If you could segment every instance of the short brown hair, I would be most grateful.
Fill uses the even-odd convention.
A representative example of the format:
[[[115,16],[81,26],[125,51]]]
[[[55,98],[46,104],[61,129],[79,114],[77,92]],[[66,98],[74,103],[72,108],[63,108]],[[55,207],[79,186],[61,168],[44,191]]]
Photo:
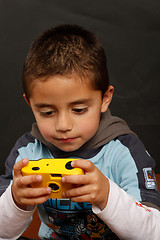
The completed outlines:
[[[23,80],[23,88],[27,98],[29,99],[31,94],[31,85],[34,81],[34,80],[47,78],[47,77],[55,75],[62,75],[67,76],[75,74],[85,79],[87,77],[91,82],[91,86],[96,90],[101,90],[103,95],[108,88],[109,83],[105,52],[102,46],[95,36],[95,34],[79,26],[75,25],[61,25],[54,28],[49,29],[37,38],[33,43],[30,48],[24,64],[22,80]]]

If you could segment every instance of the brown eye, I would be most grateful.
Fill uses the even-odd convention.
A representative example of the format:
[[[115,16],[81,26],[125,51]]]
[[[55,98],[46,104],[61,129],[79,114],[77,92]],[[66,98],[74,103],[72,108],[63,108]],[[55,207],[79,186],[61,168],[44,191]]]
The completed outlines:
[[[49,116],[53,114],[53,111],[48,111],[50,112],[46,112],[45,115]]]
[[[45,117],[46,116],[47,117],[48,116],[52,116],[54,113],[54,111],[49,111],[45,112],[42,112],[39,114]]]
[[[87,108],[75,108],[74,107],[73,112],[79,114],[83,113],[87,111]]]

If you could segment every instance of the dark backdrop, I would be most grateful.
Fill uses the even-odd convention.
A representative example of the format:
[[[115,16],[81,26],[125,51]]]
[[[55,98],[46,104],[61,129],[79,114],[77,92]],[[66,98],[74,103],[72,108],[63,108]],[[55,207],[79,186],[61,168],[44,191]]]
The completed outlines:
[[[160,143],[159,139],[160,129],[160,61],[160,0],[83,0],[79,1],[69,0],[0,0],[0,115],[0,131],[1,135],[0,142],[0,174],[4,173],[4,162],[15,142],[23,133],[31,129],[31,125],[34,120],[31,112],[29,108],[25,103],[22,96],[23,92],[21,86],[21,75],[23,63],[30,43],[43,31],[56,25],[66,23],[79,24],[96,33],[105,48],[108,59],[108,65],[111,84],[115,86],[115,94],[110,108],[113,114],[117,115],[125,119],[129,125],[138,135],[142,140],[148,151],[154,158],[157,164],[156,171],[160,173]]]

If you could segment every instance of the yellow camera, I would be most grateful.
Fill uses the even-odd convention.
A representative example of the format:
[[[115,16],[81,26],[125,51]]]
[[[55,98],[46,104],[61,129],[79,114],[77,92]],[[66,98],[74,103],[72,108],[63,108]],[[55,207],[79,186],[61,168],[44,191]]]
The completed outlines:
[[[62,183],[61,179],[63,176],[72,175],[83,175],[84,173],[83,169],[78,168],[74,168],[71,166],[71,162],[79,159],[41,159],[39,160],[30,160],[28,165],[22,168],[22,174],[23,176],[32,175],[40,175],[43,177],[43,181],[40,183],[34,183],[30,186],[33,187],[51,187],[52,191],[50,195],[50,198],[62,198],[62,193],[66,191],[67,190],[72,188],[72,184],[64,183]]]

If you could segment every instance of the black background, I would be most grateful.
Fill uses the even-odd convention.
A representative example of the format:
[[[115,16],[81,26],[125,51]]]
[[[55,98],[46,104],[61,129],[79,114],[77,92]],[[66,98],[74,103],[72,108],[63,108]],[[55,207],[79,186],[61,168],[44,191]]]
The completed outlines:
[[[160,129],[160,32],[160,0],[83,0],[79,1],[69,0],[0,0],[0,115],[0,137],[0,174],[4,173],[4,166],[5,160],[16,141],[24,132],[30,131],[32,122],[34,121],[31,111],[23,99],[23,92],[21,86],[21,75],[24,60],[30,44],[42,32],[51,27],[64,23],[79,24],[96,33],[106,51],[108,59],[108,66],[110,79],[110,83],[114,85],[115,89],[114,97],[110,107],[112,114],[116,115],[125,119],[129,125],[137,134],[143,142],[147,150],[153,157],[156,161],[156,172],[160,174],[160,143],[159,139]]]

